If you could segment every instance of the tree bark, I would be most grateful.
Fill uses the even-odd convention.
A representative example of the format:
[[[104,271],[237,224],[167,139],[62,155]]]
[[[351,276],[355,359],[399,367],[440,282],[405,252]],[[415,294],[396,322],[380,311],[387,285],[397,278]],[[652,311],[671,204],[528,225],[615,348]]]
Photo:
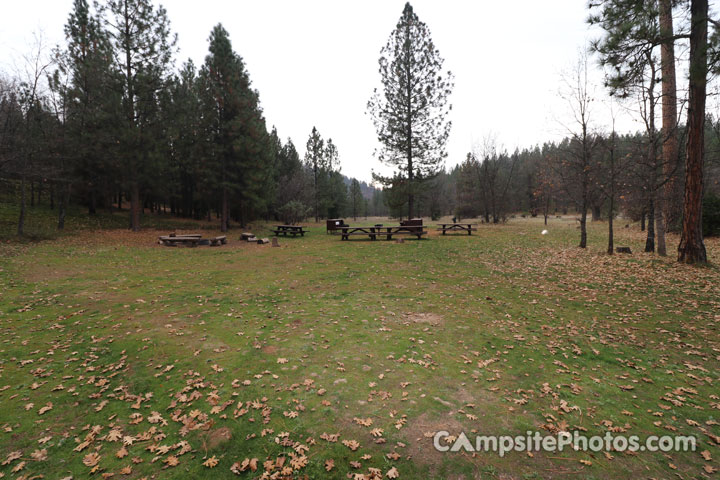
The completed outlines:
[[[658,245],[658,254],[666,256],[665,234],[671,215],[671,201],[675,187],[674,174],[678,157],[677,116],[677,94],[674,49],[672,7],[672,0],[659,0],[660,13],[659,17],[660,33],[662,41],[661,48],[662,108],[662,153],[663,175],[665,183],[659,194],[658,203],[660,207],[658,222],[658,230],[662,229],[662,241]]]
[[[641,232],[645,231],[646,225],[646,210],[643,210],[641,214]]]
[[[651,197],[649,201],[648,210],[647,233],[646,243],[644,251],[648,253],[655,253],[655,200]]]
[[[69,186],[65,188],[61,188],[58,201],[58,224],[57,226],[58,230],[64,230],[65,219],[66,213],[66,205],[67,197],[69,197],[67,190],[69,190]]]
[[[24,232],[24,224],[26,212],[26,187],[25,174],[23,173],[21,177],[21,197],[20,212],[18,221],[17,236],[23,236]]]
[[[229,223],[228,212],[228,192],[226,187],[224,187],[223,190],[222,204],[221,227],[221,232],[227,232]]]
[[[133,183],[131,187],[131,229],[135,232],[139,231],[140,227],[140,216],[141,202],[139,190],[139,186],[137,183]]]
[[[706,97],[707,69],[708,0],[692,0],[691,8],[690,57],[689,78],[688,125],[686,155],[686,167],[681,240],[678,249],[678,261],[690,264],[707,262],[707,255],[703,240],[702,223],[702,206],[703,184],[705,103]]]

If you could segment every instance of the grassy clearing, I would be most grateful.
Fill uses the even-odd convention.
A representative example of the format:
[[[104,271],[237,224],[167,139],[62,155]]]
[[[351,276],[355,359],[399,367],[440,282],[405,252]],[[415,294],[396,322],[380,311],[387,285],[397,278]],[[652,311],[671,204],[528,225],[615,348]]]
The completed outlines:
[[[578,235],[572,219],[552,219],[548,235],[541,236],[542,221],[518,218],[503,226],[480,226],[478,233],[395,242],[353,240],[345,243],[314,225],[306,238],[280,240],[282,249],[241,243],[235,231],[225,247],[188,249],[157,247],[155,229],[136,234],[73,228],[74,234],[32,244],[4,243],[0,275],[0,476],[57,478],[115,474],[115,478],[233,478],[245,459],[258,459],[256,472],[249,465],[239,478],[259,478],[266,467],[270,478],[346,478],[347,474],[399,474],[399,478],[709,478],[719,466],[720,273],[716,267],[694,268],[641,253],[644,237],[635,229],[620,229],[618,244],[632,246],[633,256],[604,257],[604,224],[592,224],[587,252],[575,248]],[[585,452],[478,454],[435,452],[430,435],[437,430],[523,436],[528,429],[548,432],[580,430],[589,434],[697,435],[698,452],[614,454]],[[718,240],[709,240],[709,258],[720,258]],[[264,225],[254,225],[254,233],[267,234]]]

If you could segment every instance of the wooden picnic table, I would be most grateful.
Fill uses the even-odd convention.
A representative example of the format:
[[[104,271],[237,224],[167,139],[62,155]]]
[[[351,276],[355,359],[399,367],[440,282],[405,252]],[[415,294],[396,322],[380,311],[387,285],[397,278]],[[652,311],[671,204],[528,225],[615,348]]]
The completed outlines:
[[[445,235],[448,231],[452,232],[459,231],[466,231],[471,236],[472,231],[477,229],[473,224],[467,223],[442,223],[438,225],[440,226],[437,231],[442,231],[442,235]]]
[[[159,236],[159,243],[166,246],[172,246],[185,245],[189,247],[196,247],[199,245],[204,245],[217,246],[226,244],[227,242],[226,235],[208,238],[202,238],[202,234],[189,234],[185,235],[177,235]]]
[[[415,235],[419,239],[428,232],[421,226],[390,226],[374,225],[376,226],[362,227],[355,227],[347,226],[339,227],[338,229],[341,233],[341,240],[349,240],[349,236],[369,236],[370,240],[375,240],[379,237],[385,236],[387,240],[391,240],[393,235]]]
[[[272,230],[277,237],[281,234],[284,236],[290,234],[294,236],[299,234],[299,235],[303,236],[307,231],[304,226],[294,225],[276,225],[274,230]]]

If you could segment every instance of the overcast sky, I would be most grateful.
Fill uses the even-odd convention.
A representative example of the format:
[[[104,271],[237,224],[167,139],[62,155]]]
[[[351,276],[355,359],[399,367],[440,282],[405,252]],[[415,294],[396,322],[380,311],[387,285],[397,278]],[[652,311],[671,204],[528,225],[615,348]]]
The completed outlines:
[[[343,174],[370,181],[370,170],[384,171],[372,154],[378,143],[365,105],[379,83],[378,55],[402,13],[405,0],[324,1],[296,0],[255,1],[233,0],[167,0],[163,3],[178,37],[177,65],[189,57],[199,66],[207,53],[207,38],[212,27],[220,21],[229,32],[235,51],[244,58],[254,87],[258,90],[269,129],[274,124],[283,139],[291,137],[302,156],[311,127],[316,126],[324,138],[331,137],[338,147]],[[559,95],[560,74],[578,60],[578,53],[589,40],[598,36],[598,31],[588,31],[585,0],[524,0],[511,2],[443,0],[413,0],[414,11],[428,26],[446,67],[455,74],[455,88],[451,98],[453,127],[448,144],[448,167],[461,162],[470,149],[491,133],[509,150],[563,137],[567,132],[563,126],[569,124],[567,106]],[[10,73],[19,67],[35,32],[41,32],[50,45],[64,42],[63,27],[71,8],[72,0],[7,0],[3,6],[3,20],[0,24],[0,69]],[[607,124],[607,108],[599,102],[595,107],[597,122]],[[628,118],[620,118],[620,130],[635,130],[641,127]],[[599,82],[602,76],[595,66],[594,78]],[[598,100],[606,95],[598,87]]]

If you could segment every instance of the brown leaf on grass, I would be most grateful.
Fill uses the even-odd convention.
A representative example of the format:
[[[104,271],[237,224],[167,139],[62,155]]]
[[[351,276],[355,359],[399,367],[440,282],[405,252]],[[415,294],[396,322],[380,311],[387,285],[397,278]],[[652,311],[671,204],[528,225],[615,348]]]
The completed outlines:
[[[301,456],[295,457],[290,460],[290,464],[293,469],[295,470],[299,470],[305,467],[308,463],[308,459],[305,455]]]
[[[328,434],[324,432],[320,435],[320,438],[327,441],[331,443],[334,443],[338,441],[339,437],[339,433],[337,434]]]
[[[705,450],[701,452],[700,453],[704,460],[709,461],[713,460],[712,459],[711,453],[707,450]]]
[[[387,473],[386,471],[386,477],[389,479],[395,479],[399,478],[399,472],[396,467],[392,467]]]
[[[353,420],[356,424],[367,427],[372,426],[373,422],[372,418],[364,418],[366,419],[354,417]]]
[[[247,458],[240,463],[236,462],[232,465],[230,471],[236,474],[239,474],[248,470],[249,469],[253,471],[253,472],[257,470],[257,465],[258,459],[256,458],[251,459]]]
[[[324,467],[327,472],[331,471],[334,467],[334,460],[332,459],[327,459],[325,462]]]
[[[90,441],[87,441],[87,440],[78,444],[73,450],[74,451],[79,452],[85,449],[86,448],[90,445]]]
[[[93,467],[97,465],[99,462],[100,458],[101,458],[99,454],[95,452],[92,452],[88,454],[83,458],[83,464],[84,464],[89,467]]]
[[[119,441],[122,437],[122,435],[121,431],[117,429],[112,429],[108,434],[105,439],[106,441],[111,442],[115,442]]]
[[[39,409],[38,414],[41,415],[45,414],[45,413],[53,408],[53,406],[52,402],[48,402],[45,406]]]
[[[203,466],[204,466],[208,468],[213,468],[217,466],[219,462],[215,455],[209,458],[204,462],[203,461]]]
[[[118,472],[122,475],[130,475],[132,472],[132,467],[129,465],[124,467]]]
[[[47,449],[42,449],[40,450],[35,450],[35,451],[31,453],[31,457],[36,461],[43,461],[47,459]]]
[[[127,449],[123,446],[116,452],[115,456],[120,459],[121,459],[128,455],[129,454]]]
[[[347,447],[353,451],[356,451],[360,446],[360,444],[355,440],[343,440],[342,443]]]
[[[10,453],[9,453],[5,460],[2,463],[3,466],[10,464],[13,461],[21,458],[22,456],[22,452],[20,451],[14,451]]]

